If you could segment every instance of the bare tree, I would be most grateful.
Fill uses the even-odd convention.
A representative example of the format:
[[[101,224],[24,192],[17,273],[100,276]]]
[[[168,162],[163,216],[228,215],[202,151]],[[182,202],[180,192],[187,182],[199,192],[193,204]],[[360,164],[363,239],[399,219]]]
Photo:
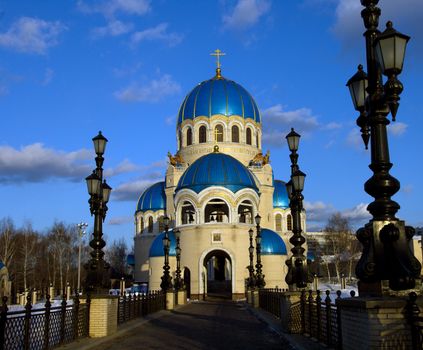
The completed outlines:
[[[126,268],[127,264],[126,261],[128,250],[126,243],[123,238],[114,241],[106,251],[106,259],[114,270],[120,275],[124,275],[126,272]]]
[[[9,218],[3,218],[0,222],[0,258],[5,265],[10,268],[12,264],[11,263],[15,254],[16,250],[16,231],[12,219],[8,217]]]
[[[23,285],[25,291],[29,288],[28,281],[29,274],[33,272],[35,265],[35,260],[33,256],[34,250],[38,242],[38,235],[32,228],[32,226],[29,222],[25,224],[25,227],[20,231],[21,241],[20,247],[21,263],[21,271],[23,278]]]

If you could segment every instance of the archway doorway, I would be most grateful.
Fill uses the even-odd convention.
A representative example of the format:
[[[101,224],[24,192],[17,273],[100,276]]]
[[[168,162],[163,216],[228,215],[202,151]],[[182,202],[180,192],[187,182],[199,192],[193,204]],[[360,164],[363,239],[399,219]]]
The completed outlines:
[[[205,280],[207,296],[211,297],[228,298],[232,298],[232,262],[230,256],[225,251],[219,250],[213,250],[206,255],[203,262],[205,273]]]
[[[184,283],[186,290],[187,294],[187,298],[190,298],[191,296],[191,274],[189,268],[185,267],[184,270],[183,275]]]

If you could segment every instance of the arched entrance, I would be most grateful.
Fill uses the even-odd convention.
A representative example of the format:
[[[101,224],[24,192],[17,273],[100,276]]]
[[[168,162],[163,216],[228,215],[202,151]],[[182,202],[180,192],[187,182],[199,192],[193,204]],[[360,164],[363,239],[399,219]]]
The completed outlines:
[[[203,283],[205,286],[206,295],[214,297],[231,298],[232,296],[232,261],[229,255],[224,250],[211,250],[204,258],[203,263]]]
[[[184,270],[183,275],[184,283],[187,293],[187,298],[190,298],[191,296],[191,274],[189,268],[185,267]]]

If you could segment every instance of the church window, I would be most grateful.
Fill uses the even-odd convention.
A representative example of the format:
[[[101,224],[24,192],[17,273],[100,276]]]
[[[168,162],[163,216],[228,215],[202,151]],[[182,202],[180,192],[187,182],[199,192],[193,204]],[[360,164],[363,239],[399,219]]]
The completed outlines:
[[[229,221],[229,209],[227,204],[223,201],[219,199],[214,199],[209,202],[208,203],[205,208],[205,215],[204,215],[206,224],[207,223],[228,223]]]
[[[289,214],[288,213],[287,220],[287,229],[288,231],[292,231],[292,216]]]
[[[151,233],[153,232],[153,218],[151,215],[148,220],[148,232]]]
[[[253,144],[252,143],[252,132],[250,128],[247,128],[246,133],[246,143],[249,145]]]
[[[181,217],[181,221],[183,225],[187,224],[191,224],[195,223],[195,211],[193,206],[190,202],[186,201],[182,204]]]
[[[182,133],[180,129],[178,133],[179,135],[179,149],[183,148],[182,147]]]
[[[239,142],[239,130],[238,126],[234,125],[233,127],[232,125],[232,142],[240,143]]]
[[[275,227],[276,231],[281,232],[282,230],[282,215],[280,214],[276,214],[275,219]]]
[[[159,232],[161,232],[165,230],[164,221],[164,216],[160,216],[158,219],[159,228]]]
[[[251,202],[252,201],[246,200],[239,205],[238,210],[238,219],[239,223],[244,223],[253,224],[253,219],[252,210],[253,206]]]
[[[187,146],[192,145],[192,130],[193,129],[189,128],[188,127],[186,136],[187,140]]]
[[[206,127],[203,125],[204,126],[200,126],[199,131],[199,143],[205,143],[207,140],[206,131]]]
[[[140,233],[143,233],[144,229],[144,220],[142,216],[140,219]]]
[[[223,142],[223,126],[219,124],[220,125],[216,125],[214,133],[215,137],[215,142]]]

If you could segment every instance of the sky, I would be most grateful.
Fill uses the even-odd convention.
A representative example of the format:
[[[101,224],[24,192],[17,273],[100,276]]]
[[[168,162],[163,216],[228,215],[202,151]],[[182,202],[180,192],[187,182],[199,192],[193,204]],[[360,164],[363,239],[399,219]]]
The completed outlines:
[[[123,238],[131,245],[134,233],[133,218],[138,197],[146,187],[163,179],[167,164],[166,153],[176,151],[176,117],[183,98],[199,83],[214,76],[216,64],[210,53],[218,48],[227,54],[221,59],[223,75],[245,87],[254,98],[262,114],[263,126],[263,152],[270,150],[276,179],[288,180],[290,170],[289,151],[284,138],[292,126],[300,133],[299,166],[307,174],[304,193],[308,219],[308,230],[318,230],[324,227],[330,214],[340,212],[348,217],[356,229],[370,219],[365,207],[373,199],[364,192],[363,184],[372,174],[369,168],[370,154],[363,146],[346,82],[356,71],[358,63],[365,63],[363,28],[360,0],[302,0],[294,1],[260,0],[96,0],[56,1],[0,0],[0,199],[0,218],[11,217],[18,227],[30,221],[35,229],[44,232],[58,219],[73,224],[88,222],[92,230],[85,179],[95,167],[92,139],[100,129],[108,140],[104,164],[106,180],[113,189],[104,228],[107,241]],[[397,215],[409,225],[423,226],[422,197],[423,110],[421,82],[423,78],[423,2],[419,0],[381,0],[381,30],[388,19],[392,20],[396,29],[412,37],[407,49],[404,71],[399,77],[404,86],[396,121],[388,126],[391,160],[394,164],[390,173],[401,181],[401,189],[393,198],[402,206]]]

